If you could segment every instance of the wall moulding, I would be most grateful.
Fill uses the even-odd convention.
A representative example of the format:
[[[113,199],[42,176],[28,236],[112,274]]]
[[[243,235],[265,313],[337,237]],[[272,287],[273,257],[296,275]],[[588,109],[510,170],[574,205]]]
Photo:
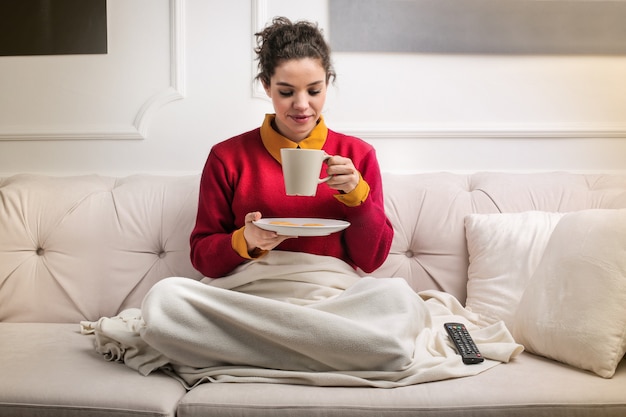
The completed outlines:
[[[251,30],[253,35],[263,29],[267,22],[268,22],[269,16],[267,0],[252,0],[252,26]],[[255,37],[252,35],[252,44],[251,48],[252,54],[252,64],[251,68],[252,80],[252,97],[270,101],[264,91],[263,87],[259,81],[255,80],[258,68],[258,63],[256,59],[256,55],[254,51],[257,45]]]
[[[451,52],[432,54],[401,51],[394,53],[378,53],[374,51],[356,51],[344,53],[334,50],[335,65],[340,71],[339,80],[352,80],[343,82],[343,113],[334,113],[334,92],[329,92],[330,111],[328,120],[332,129],[366,139],[378,140],[389,139],[493,139],[626,139],[626,125],[619,111],[616,118],[592,118],[588,120],[573,116],[565,102],[575,95],[580,93],[580,100],[597,99],[606,101],[605,105],[612,114],[614,105],[623,107],[622,95],[613,92],[614,88],[605,86],[607,76],[618,78],[624,66],[621,55],[614,55],[607,64],[606,57],[594,57],[594,62],[588,61],[586,56],[530,55],[508,50],[506,54],[499,51],[481,55]],[[386,89],[402,92],[408,88],[410,93],[414,91],[406,83],[411,82],[413,71],[433,78],[444,94],[473,97],[481,91],[475,85],[485,82],[491,82],[512,96],[526,97],[530,104],[522,100],[510,107],[515,113],[523,116],[520,121],[508,117],[506,123],[488,114],[478,114],[479,122],[473,123],[469,117],[462,122],[429,121],[427,114],[423,124],[406,117],[395,123],[388,121],[389,117],[398,120],[393,109],[404,110],[405,103],[401,98],[384,106],[380,119],[362,119],[359,113],[360,106],[369,106],[367,100],[378,101],[377,91],[360,101],[354,98],[363,93],[359,85],[369,85],[369,77],[375,77],[377,68],[383,73],[386,65],[403,65],[407,63],[413,65],[397,71],[397,78],[391,77],[383,84]],[[331,45],[341,34],[333,31],[332,22],[353,21],[353,16],[331,12],[333,8],[353,6],[359,8],[362,1],[331,0],[316,2],[294,2],[290,0],[251,0],[251,35],[261,30],[275,15],[284,15],[293,20],[304,19],[317,22],[329,38]],[[609,14],[612,9],[626,10],[623,5],[617,5],[610,1],[577,0],[560,0],[552,2],[535,2],[531,0],[517,0],[501,5],[499,0],[470,0],[463,8],[494,6],[497,12],[517,21],[521,18],[512,13],[518,8],[527,11],[537,8],[557,11],[576,4],[580,7],[571,12],[567,22],[561,22],[563,32],[576,23],[585,24],[583,11],[597,2],[601,15]],[[554,76],[554,58],[558,68],[574,69],[573,73],[560,85],[554,86],[549,115],[540,112],[531,104],[535,100],[546,105],[539,89],[531,94],[525,94],[526,87],[520,83],[508,85],[507,74],[512,74],[529,85],[549,83]],[[453,11],[460,3],[453,0],[440,2],[424,0],[400,1],[368,0],[362,2],[378,6],[381,12],[387,13],[424,6],[435,9],[437,5]],[[471,71],[460,76],[454,70],[439,76],[436,71],[458,63],[460,58],[472,62]],[[251,81],[251,97],[255,99],[269,101],[260,83]],[[503,78],[487,79],[481,70],[494,64],[503,64],[501,73],[491,72]],[[579,86],[580,75],[589,71],[598,71],[593,85]],[[253,50],[257,42],[252,38],[251,49],[251,80],[257,75],[257,63]],[[511,66],[511,62],[519,60],[531,71],[530,77]],[[451,93],[446,74],[455,77],[453,81],[461,92]],[[360,42],[364,39],[348,30],[345,38]],[[376,69],[362,72],[362,66],[371,63]],[[492,100],[503,99],[499,90]],[[438,89],[429,89],[427,94],[436,95]],[[414,64],[413,57],[418,57],[420,64]],[[366,8],[360,11],[366,14],[372,11]],[[612,29],[624,31],[615,24]],[[388,23],[393,26],[395,20],[391,19]],[[480,13],[475,19],[484,19]],[[521,36],[526,32],[522,31],[516,34]],[[574,106],[576,112],[582,111]],[[580,107],[586,106],[587,100]]]
[[[489,139],[514,139],[518,138],[533,139],[626,139],[626,125],[562,125],[556,126],[534,125],[517,126],[496,124],[480,126],[397,126],[359,126],[338,124],[333,126],[334,130],[364,139],[435,139],[439,138],[458,139],[470,139],[474,138]]]
[[[6,57],[0,58],[1,88],[9,92],[0,99],[0,141],[111,140],[141,140],[147,138],[149,127],[159,110],[168,103],[185,98],[186,93],[185,76],[185,13],[184,0],[127,0],[123,2],[108,2],[109,54],[80,57],[64,56]],[[137,19],[142,19],[141,25],[137,25]],[[162,43],[170,44],[165,48],[161,47]]]

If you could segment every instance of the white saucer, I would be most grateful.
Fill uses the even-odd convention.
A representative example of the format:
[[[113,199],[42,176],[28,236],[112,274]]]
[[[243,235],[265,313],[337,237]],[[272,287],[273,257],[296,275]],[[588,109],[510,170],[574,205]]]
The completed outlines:
[[[349,222],[338,220],[315,218],[264,218],[253,222],[256,226],[265,230],[274,231],[281,235],[290,236],[326,236],[344,229],[351,225]]]

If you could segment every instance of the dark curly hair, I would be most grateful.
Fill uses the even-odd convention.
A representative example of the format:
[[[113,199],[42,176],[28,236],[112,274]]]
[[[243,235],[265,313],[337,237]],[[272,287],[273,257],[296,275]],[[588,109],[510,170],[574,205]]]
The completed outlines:
[[[259,72],[255,79],[260,80],[264,86],[268,86],[277,66],[287,60],[308,58],[319,59],[326,73],[326,81],[328,82],[335,79],[336,75],[331,62],[330,49],[317,25],[306,21],[300,21],[293,23],[286,17],[275,17],[270,25],[266,27],[261,31],[255,34],[257,45],[255,51],[257,55]]]

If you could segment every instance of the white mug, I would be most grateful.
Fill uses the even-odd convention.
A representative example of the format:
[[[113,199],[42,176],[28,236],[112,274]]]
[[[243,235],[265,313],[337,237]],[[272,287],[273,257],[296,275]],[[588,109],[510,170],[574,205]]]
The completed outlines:
[[[315,196],[318,185],[329,180],[332,177],[319,178],[319,176],[323,162],[332,157],[322,150],[291,148],[281,148],[281,155],[282,167],[286,193],[287,195],[310,196]]]

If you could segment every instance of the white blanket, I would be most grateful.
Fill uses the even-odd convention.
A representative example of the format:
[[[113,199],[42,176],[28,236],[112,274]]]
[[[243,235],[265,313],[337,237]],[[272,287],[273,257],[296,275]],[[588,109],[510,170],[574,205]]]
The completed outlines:
[[[130,367],[146,375],[158,368],[179,379],[187,389],[203,382],[259,382],[338,386],[395,387],[477,374],[518,355],[523,350],[501,322],[482,329],[476,325],[477,317],[463,308],[457,300],[443,292],[429,291],[416,294],[403,279],[360,277],[345,263],[335,258],[296,253],[274,251],[258,260],[243,265],[228,277],[200,282],[182,278],[171,278],[158,285],[147,295],[142,308],[123,311],[119,316],[81,323],[83,333],[96,335],[96,350],[109,360],[123,361]],[[486,360],[482,364],[464,365],[443,330],[443,322],[462,322],[467,326]]]

